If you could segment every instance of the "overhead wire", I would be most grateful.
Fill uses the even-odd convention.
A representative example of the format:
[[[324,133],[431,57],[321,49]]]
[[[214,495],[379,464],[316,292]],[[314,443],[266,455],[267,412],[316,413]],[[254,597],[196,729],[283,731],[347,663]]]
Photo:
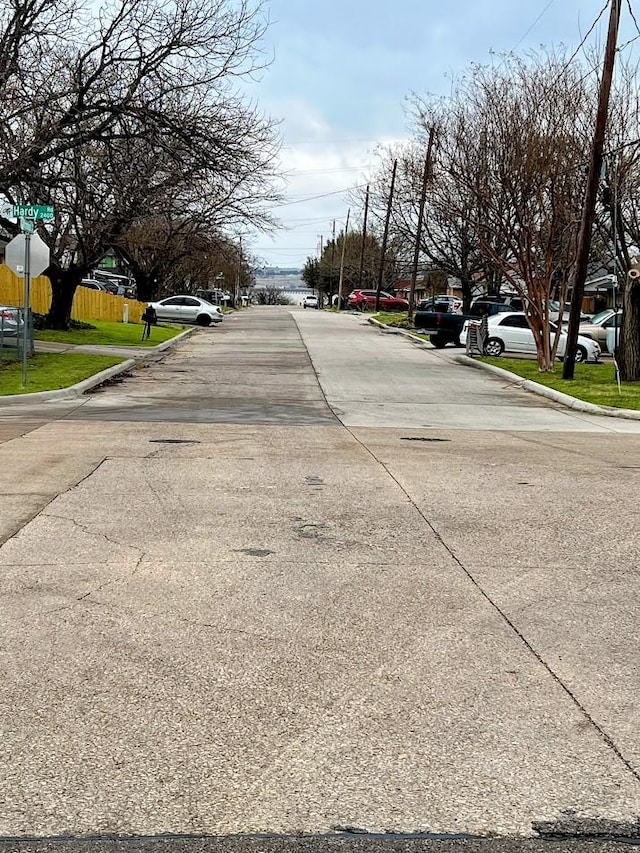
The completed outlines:
[[[551,88],[556,85],[556,84],[567,71],[573,61],[584,46],[587,40],[598,24],[609,7],[609,0],[605,4],[589,29],[583,37],[576,49],[554,80]]]
[[[511,53],[513,53],[533,30],[555,1],[556,0],[549,0],[549,1],[534,21],[515,45],[511,48]]]
[[[634,12],[631,4],[631,0],[627,0],[627,4],[630,14],[635,26],[640,38],[640,26]]]
[[[361,189],[366,187],[366,184],[361,184],[354,187],[348,187],[334,191],[307,197],[292,201],[282,203],[273,207],[273,209],[278,209],[284,207],[316,200],[336,195],[340,195],[355,189]]]

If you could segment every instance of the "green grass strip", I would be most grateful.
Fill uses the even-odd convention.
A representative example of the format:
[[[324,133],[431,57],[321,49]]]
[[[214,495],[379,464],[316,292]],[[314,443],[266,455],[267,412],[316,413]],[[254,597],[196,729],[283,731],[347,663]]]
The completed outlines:
[[[96,329],[84,329],[67,331],[39,330],[35,332],[36,340],[70,344],[71,345],[132,346],[148,347],[157,345],[176,336],[184,330],[185,326],[164,324],[151,327],[151,337],[145,341],[141,341],[143,328],[141,324],[125,324],[116,322],[98,321],[90,321]]]
[[[0,364],[0,396],[62,389],[72,385],[114,365],[121,363],[124,359],[108,356],[73,353],[38,354],[28,359],[27,368],[27,387],[22,387],[22,363],[14,356],[6,361],[4,352]]]
[[[601,364],[575,364],[574,380],[563,380],[562,375],[562,364],[558,365],[554,372],[539,372],[536,361],[505,358],[497,358],[483,357],[481,361],[507,370],[523,378],[536,382],[584,401],[598,405],[636,410],[640,409],[640,383],[621,383],[622,394],[619,394],[615,373],[615,367],[612,362]]]
[[[407,311],[403,312],[379,312],[372,315],[374,319],[386,325],[409,329],[413,329],[413,323],[408,321],[407,316]]]

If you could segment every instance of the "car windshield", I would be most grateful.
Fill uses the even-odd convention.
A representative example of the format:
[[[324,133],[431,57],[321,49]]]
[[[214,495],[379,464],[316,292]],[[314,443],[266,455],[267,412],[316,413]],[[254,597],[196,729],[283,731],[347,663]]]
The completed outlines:
[[[609,317],[611,313],[611,309],[607,309],[598,313],[592,317],[591,324],[597,324],[605,320]]]

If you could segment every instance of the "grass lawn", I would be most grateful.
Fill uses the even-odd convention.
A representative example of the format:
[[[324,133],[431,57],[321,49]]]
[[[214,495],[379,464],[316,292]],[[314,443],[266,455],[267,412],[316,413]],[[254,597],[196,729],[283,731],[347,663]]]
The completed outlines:
[[[379,312],[373,314],[372,317],[378,321],[386,325],[399,327],[409,329],[414,329],[413,322],[409,322],[407,318],[407,312]]]
[[[35,335],[36,340],[73,344],[93,345],[132,346],[140,346],[145,347],[154,346],[174,337],[183,331],[185,327],[178,324],[160,324],[151,328],[151,337],[147,340],[141,341],[143,328],[141,324],[100,321],[90,321],[96,329],[89,329],[71,330],[67,332],[51,330],[36,330]]]
[[[36,354],[28,360],[27,371],[27,386],[22,388],[22,362],[14,357],[0,362],[0,396],[4,395],[28,393],[66,388],[111,366],[123,362],[121,358],[107,356],[72,353]]]
[[[640,383],[622,383],[622,394],[619,394],[615,374],[615,367],[613,363],[601,364],[575,364],[575,380],[562,380],[562,365],[558,363],[554,373],[546,373],[538,371],[537,362],[517,359],[484,357],[482,361],[504,369],[525,378],[575,397],[581,400],[599,405],[636,410],[640,409]]]

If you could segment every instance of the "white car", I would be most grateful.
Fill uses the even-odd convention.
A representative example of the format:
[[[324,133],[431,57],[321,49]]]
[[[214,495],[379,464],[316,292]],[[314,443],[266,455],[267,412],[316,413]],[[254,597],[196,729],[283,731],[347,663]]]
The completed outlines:
[[[305,295],[302,302],[302,306],[304,309],[309,308],[319,309],[319,301],[318,296],[314,295]]]
[[[526,315],[520,312],[503,313],[488,317],[488,334],[484,347],[486,355],[495,357],[500,356],[503,352],[537,354],[534,337],[527,321]],[[600,347],[597,342],[579,335],[577,341],[575,362],[598,362],[600,354]],[[567,338],[566,331],[562,330],[560,334],[557,351],[557,356],[562,359],[565,354]],[[466,345],[469,321],[465,321],[461,336],[461,344]],[[550,324],[552,333],[556,331],[554,324]]]
[[[169,297],[158,302],[147,303],[155,309],[158,321],[167,320],[189,323],[193,322],[202,326],[208,326],[222,321],[224,316],[221,308],[200,298],[189,295],[178,295]]]
[[[20,309],[8,306],[0,306],[0,337],[17,337],[19,332],[22,333],[22,328],[23,324]]]

